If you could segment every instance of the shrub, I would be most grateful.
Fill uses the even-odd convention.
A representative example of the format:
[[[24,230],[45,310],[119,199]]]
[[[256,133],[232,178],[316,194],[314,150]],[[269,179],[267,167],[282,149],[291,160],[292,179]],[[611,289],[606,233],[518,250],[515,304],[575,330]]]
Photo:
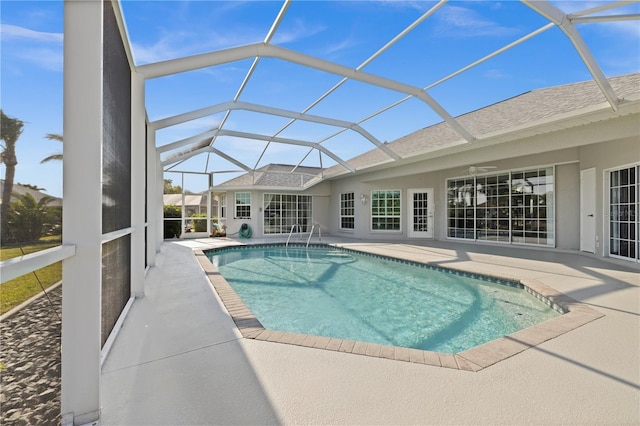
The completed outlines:
[[[206,232],[207,230],[207,224],[206,217],[207,215],[203,213],[198,213],[200,214],[196,214],[192,215],[193,221],[193,228],[194,232]],[[195,219],[197,218],[205,218],[203,219]]]
[[[181,220],[182,212],[180,207],[173,205],[164,205],[164,238],[170,238],[179,237],[181,234]],[[165,218],[179,218],[176,220],[168,220]]]

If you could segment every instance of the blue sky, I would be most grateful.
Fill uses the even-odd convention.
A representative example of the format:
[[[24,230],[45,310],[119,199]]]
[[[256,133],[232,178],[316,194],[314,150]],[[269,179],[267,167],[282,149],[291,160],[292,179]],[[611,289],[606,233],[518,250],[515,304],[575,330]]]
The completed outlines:
[[[62,150],[61,144],[45,139],[46,133],[62,133],[63,1],[0,1],[0,101],[5,114],[25,121],[24,131],[17,145],[16,182],[38,185],[54,196],[62,196],[62,163],[39,164],[44,157]],[[423,88],[546,24],[546,20],[519,2],[451,1],[361,70]],[[121,1],[136,64],[139,65],[263,41],[282,6],[282,2],[140,1]],[[436,3],[432,1],[325,1],[319,2],[293,1],[272,40],[273,44],[353,68],[357,67]],[[587,80],[592,77],[561,30],[554,28],[427,91],[453,116],[465,113],[536,88]],[[246,60],[148,81],[146,89],[148,114],[151,121],[180,113],[233,100],[253,61]],[[262,58],[238,100],[301,112],[342,78],[274,59]],[[607,77],[640,71],[640,21],[622,21],[613,23],[579,24],[577,28]],[[401,94],[350,80],[308,113],[357,122],[405,97]],[[362,123],[362,127],[382,141],[389,141],[443,120],[424,103],[413,99]],[[218,136],[214,146],[252,166],[276,162],[297,163],[309,149],[273,143],[258,164],[265,142]],[[232,111],[224,128],[273,135],[289,120],[242,111]],[[217,127],[225,114],[221,113],[157,133],[159,146]],[[345,160],[374,147],[354,132],[347,131],[322,143]],[[310,123],[296,122],[278,136],[317,142],[335,133],[338,128]],[[216,156],[201,155],[178,166],[177,170],[226,170],[238,168]],[[552,3],[566,13],[602,5],[607,1],[570,1]],[[599,14],[640,13],[640,5],[636,4]],[[184,185],[193,192],[204,189],[202,180]],[[316,151],[303,164],[317,166],[320,162]],[[217,182],[235,175],[216,175]],[[325,156],[323,166],[336,164]]]

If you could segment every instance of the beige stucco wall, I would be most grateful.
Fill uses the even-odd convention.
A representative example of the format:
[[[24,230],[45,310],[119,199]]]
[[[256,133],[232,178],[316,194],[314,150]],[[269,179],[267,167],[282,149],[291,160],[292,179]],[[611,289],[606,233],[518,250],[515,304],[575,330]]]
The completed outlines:
[[[579,220],[580,214],[580,168],[578,163],[569,163],[555,166],[555,217],[556,247],[561,249],[578,250],[580,247],[580,224]]]
[[[596,254],[600,256],[605,256],[608,251],[608,239],[609,235],[608,226],[608,212],[606,207],[608,204],[608,190],[605,186],[607,179],[606,172],[610,169],[633,165],[640,162],[640,136],[636,137],[631,137],[599,144],[594,144],[581,147],[579,155],[580,165],[581,170],[592,168],[596,168],[596,186],[595,190],[596,210]]]
[[[331,181],[331,196],[328,205],[330,211],[327,215],[331,234],[365,239],[386,240],[406,239],[408,219],[407,190],[414,188],[433,188],[435,201],[434,239],[446,240],[446,179],[468,175],[468,166],[474,164],[495,166],[495,172],[536,167],[554,166],[556,186],[555,193],[555,245],[557,249],[580,250],[580,171],[594,166],[597,171],[597,225],[598,241],[603,242],[607,237],[604,223],[606,216],[603,206],[604,170],[640,162],[640,141],[638,137],[630,137],[580,146],[580,138],[586,137],[587,129],[556,132],[551,136],[541,135],[508,145],[501,144],[470,152],[453,154],[445,160],[441,159],[440,163],[448,166],[458,164],[441,170],[433,170],[436,160],[426,160],[384,170],[348,176]],[[400,232],[389,232],[371,231],[369,213],[370,191],[375,189],[398,189],[402,191],[402,201],[403,213]],[[340,230],[339,225],[339,205],[341,192],[354,192],[356,200],[355,207],[355,227],[354,231]],[[593,140],[603,140],[603,129],[591,128]],[[566,148],[551,150],[550,140],[562,147],[563,133]],[[367,196],[367,205],[362,205],[359,200],[361,192]],[[535,152],[536,146],[548,151],[540,153]],[[604,247],[599,243],[598,254],[602,255]],[[470,160],[471,156],[485,160],[477,162]],[[623,122],[628,127],[629,121],[626,117]]]
[[[385,166],[378,166],[368,173],[360,172],[325,181],[299,194],[313,195],[313,223],[321,225],[323,235],[331,235],[371,240],[408,240],[408,189],[433,188],[435,205],[434,220],[434,240],[447,240],[446,180],[469,175],[469,165],[494,166],[490,173],[522,169],[553,166],[555,170],[555,249],[580,250],[580,170],[596,167],[597,239],[596,254],[602,256],[607,250],[607,243],[605,174],[606,170],[640,162],[640,141],[636,115],[530,137],[514,142],[483,146],[481,142],[462,152],[451,152],[444,156],[439,153],[424,157],[420,161],[406,160]],[[370,208],[371,190],[401,190],[402,204],[401,232],[370,230]],[[266,191],[252,191],[252,218],[248,220],[233,220],[234,191],[228,191],[227,232],[232,234],[238,231],[242,223],[249,223],[255,237],[264,236],[263,225],[262,199],[265,192],[292,193],[291,191],[270,190]],[[355,230],[340,230],[340,193],[353,192],[355,197]],[[368,199],[364,205],[360,201],[360,193]],[[612,134],[619,134],[618,138],[612,139]]]
[[[329,207],[330,192],[331,184],[325,181],[304,191],[290,191],[279,189],[254,191],[240,190],[229,190],[227,193],[227,216],[226,220],[227,230],[227,234],[232,235],[237,234],[244,222],[252,228],[252,237],[260,237],[265,236],[263,222],[264,218],[263,205],[263,195],[266,193],[289,194],[309,195],[313,196],[312,214],[313,224],[320,224],[323,234],[328,234],[329,230],[329,215],[331,211]],[[235,192],[251,192],[251,219],[238,219],[234,218],[235,210]]]

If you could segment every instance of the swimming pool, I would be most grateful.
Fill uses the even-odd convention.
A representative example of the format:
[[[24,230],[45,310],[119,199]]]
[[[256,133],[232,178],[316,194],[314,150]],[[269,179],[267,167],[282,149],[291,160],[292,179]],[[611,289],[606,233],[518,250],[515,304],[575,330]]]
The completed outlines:
[[[267,329],[454,354],[558,316],[558,312],[523,290],[520,282],[504,281],[462,273],[455,273],[425,265],[362,254],[354,251],[328,247],[308,247],[259,246],[221,249],[207,252],[207,256],[262,325]]]

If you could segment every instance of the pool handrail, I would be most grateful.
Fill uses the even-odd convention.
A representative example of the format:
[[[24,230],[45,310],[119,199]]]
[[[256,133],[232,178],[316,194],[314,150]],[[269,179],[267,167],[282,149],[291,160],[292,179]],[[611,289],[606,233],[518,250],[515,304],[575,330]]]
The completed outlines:
[[[286,246],[284,247],[288,247],[289,242],[295,228],[297,227],[298,229],[298,233],[300,232],[300,228],[301,229],[299,224],[293,224],[289,233],[289,235],[287,239]]]
[[[306,247],[308,247],[314,230],[316,227],[317,225],[318,229],[319,241],[321,241],[321,228],[319,223],[313,225],[309,234],[308,241],[307,239]]]

